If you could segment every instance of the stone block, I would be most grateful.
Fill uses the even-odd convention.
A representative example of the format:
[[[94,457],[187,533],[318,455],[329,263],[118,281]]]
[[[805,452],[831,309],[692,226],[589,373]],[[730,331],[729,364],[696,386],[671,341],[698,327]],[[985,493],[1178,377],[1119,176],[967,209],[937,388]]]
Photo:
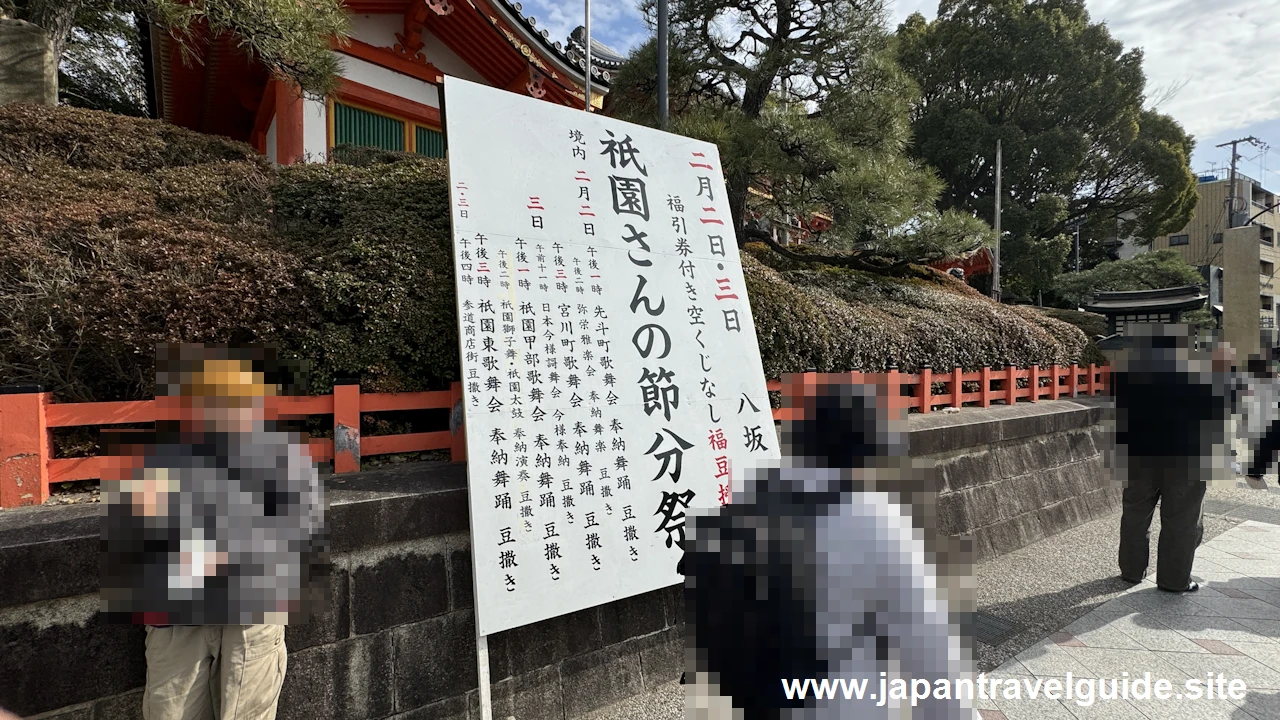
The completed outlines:
[[[560,672],[565,715],[566,719],[575,718],[604,706],[627,698],[640,693],[643,689],[639,657],[637,653],[625,651],[624,646],[612,646],[607,648],[565,660],[561,665]]]
[[[974,558],[975,562],[981,562],[996,557],[992,544],[990,527],[975,529],[972,534],[974,551]]]
[[[1048,469],[1039,475],[1042,492],[1038,509],[1060,502],[1066,497],[1070,495],[1070,490],[1058,469]]]
[[[492,687],[493,717],[497,720],[508,718],[561,718],[565,715],[559,669],[555,667],[548,667],[505,679]],[[477,696],[475,718],[479,717]]]
[[[961,535],[969,532],[973,529],[972,519],[963,493],[950,493],[937,496],[937,519],[939,532],[945,535]]]
[[[663,604],[663,589],[618,600],[599,607],[600,617],[599,619],[602,645],[611,645],[628,639],[645,635],[660,631],[667,627],[666,614]]]
[[[469,520],[466,491],[462,488],[425,494],[381,497],[332,506],[328,520],[333,552],[338,553],[358,549],[443,535],[467,532]]]
[[[278,708],[278,720],[359,720],[388,716],[394,711],[392,643],[390,634],[358,636],[332,644],[313,647],[289,655],[288,666]]]
[[[595,607],[513,629],[499,635],[506,635],[505,642],[510,664],[507,670],[509,674],[517,675],[558,662],[567,658],[595,650],[603,646],[599,617],[599,609]],[[503,677],[494,673],[495,680]]]
[[[99,563],[100,539],[96,534],[91,537],[60,537],[53,541],[22,542],[16,533],[4,533],[8,536],[0,544],[0,578],[22,578],[21,582],[0,582],[0,608],[27,604],[52,599],[97,593],[99,588]]]
[[[292,652],[322,644],[332,643],[348,637],[350,626],[348,579],[346,571],[332,567],[328,582],[327,596],[320,612],[313,614],[305,624],[291,624],[286,627],[286,642],[288,649]]]
[[[396,628],[390,632],[394,638],[395,666],[396,710],[402,712],[427,705],[455,695],[461,695],[477,686],[474,615],[470,610],[450,613],[417,623]]]
[[[953,492],[976,486],[993,482],[1001,476],[996,457],[990,450],[984,448],[974,452],[955,455],[938,461],[938,473],[940,477],[940,492]]]
[[[665,683],[676,681],[685,670],[684,665],[685,639],[682,627],[672,627],[659,633],[633,641],[632,645],[639,653],[643,687],[647,691]]]
[[[1035,512],[1004,520],[988,528],[987,536],[994,556],[998,556],[1026,546],[1031,543],[1041,539],[1046,535]]]
[[[445,556],[440,553],[423,554],[410,550],[402,554],[381,556],[375,564],[356,567],[351,569],[352,623],[354,634],[374,633],[395,626],[423,620],[448,612],[449,592]]]
[[[998,517],[1002,520],[1015,517],[1035,510],[1042,506],[1042,484],[1039,478],[1033,474],[1004,480],[994,485]]]
[[[94,703],[93,720],[142,720],[142,690],[136,691],[102,699]]]
[[[449,553],[449,578],[450,610],[456,610],[470,609],[474,607],[474,585],[472,560],[469,546],[461,548],[450,548]]]
[[[990,525],[1001,520],[997,503],[998,485],[986,485],[968,489],[960,494],[967,507],[967,511],[974,528]]]
[[[663,589],[659,591],[662,595],[664,602],[665,621],[667,626],[683,625],[686,620],[684,612],[685,604],[685,592],[684,583],[682,582]]]
[[[990,419],[976,420],[974,421],[958,421],[953,424],[910,431],[909,441],[910,453],[913,457],[924,457],[943,454],[966,448],[973,448],[998,443],[1001,438],[1001,425],[999,421]]]
[[[144,627],[135,625],[108,624],[97,614],[98,596],[90,595],[5,610],[0,620],[0,698],[11,712],[27,716],[126,692],[142,686],[145,682]]]
[[[1043,527],[1045,536],[1052,535],[1072,527],[1070,518],[1063,501],[1047,506],[1037,511],[1041,526]]]

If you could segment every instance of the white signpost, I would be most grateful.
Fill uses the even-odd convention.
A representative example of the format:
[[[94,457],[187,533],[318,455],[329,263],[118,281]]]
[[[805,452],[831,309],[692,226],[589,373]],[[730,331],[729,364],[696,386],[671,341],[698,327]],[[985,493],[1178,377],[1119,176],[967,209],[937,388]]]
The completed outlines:
[[[487,635],[675,584],[686,510],[726,503],[743,468],[779,456],[769,402],[717,149],[709,144],[445,76],[445,103],[469,475],[469,493],[481,699],[489,718]]]

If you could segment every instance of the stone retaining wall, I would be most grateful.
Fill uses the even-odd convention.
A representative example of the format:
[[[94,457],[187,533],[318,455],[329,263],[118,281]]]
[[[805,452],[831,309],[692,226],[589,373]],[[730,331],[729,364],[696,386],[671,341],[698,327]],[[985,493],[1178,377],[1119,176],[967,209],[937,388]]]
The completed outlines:
[[[1104,465],[1103,402],[1088,399],[964,410],[957,414],[913,416],[911,426],[912,456],[936,462],[939,488],[938,515],[942,532],[948,535],[973,534],[976,560],[986,560],[1115,511],[1120,505],[1121,489]]]
[[[288,628],[289,666],[278,713],[281,720],[474,720],[479,718],[465,468],[460,465],[422,463],[340,477],[331,484],[329,522],[333,554],[330,610],[309,624]],[[22,714],[69,720],[135,720],[140,717],[139,689],[145,680],[142,628],[103,624],[97,616],[98,507],[82,505],[25,509],[0,512],[0,705]],[[1007,552],[1115,509],[1120,491],[1111,487],[1101,462],[1101,404],[1083,399],[911,416],[912,455],[938,463],[939,519],[946,534],[974,533],[979,560]],[[679,678],[683,661],[682,600],[678,585],[493,636],[489,640],[495,719],[567,720]]]

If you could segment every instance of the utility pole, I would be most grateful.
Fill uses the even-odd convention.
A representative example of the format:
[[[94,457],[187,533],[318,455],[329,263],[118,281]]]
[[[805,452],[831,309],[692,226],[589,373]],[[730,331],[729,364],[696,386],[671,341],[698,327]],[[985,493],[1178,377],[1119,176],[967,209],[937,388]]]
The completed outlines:
[[[1237,146],[1242,143],[1248,143],[1259,147],[1264,143],[1252,135],[1217,145],[1218,148],[1230,146],[1231,150],[1228,208],[1227,213],[1227,225],[1229,229],[1235,227],[1234,220],[1236,208],[1237,170],[1237,161],[1240,157],[1237,153]]]
[[[1080,273],[1080,223],[1075,223],[1075,272]]]
[[[993,279],[991,291],[991,298],[999,303],[1001,299],[1000,271],[1001,267],[1000,258],[1001,234],[1001,205],[1002,183],[1002,149],[1001,142],[998,138],[996,152],[996,185],[994,226],[996,237],[994,259]]]
[[[591,44],[591,0],[584,0],[584,12],[585,16],[584,27],[585,82],[585,94],[584,111],[591,112],[592,61]]]
[[[669,126],[668,69],[668,42],[669,38],[668,21],[668,0],[657,0],[657,23],[658,105],[660,125],[661,130],[667,130]]]

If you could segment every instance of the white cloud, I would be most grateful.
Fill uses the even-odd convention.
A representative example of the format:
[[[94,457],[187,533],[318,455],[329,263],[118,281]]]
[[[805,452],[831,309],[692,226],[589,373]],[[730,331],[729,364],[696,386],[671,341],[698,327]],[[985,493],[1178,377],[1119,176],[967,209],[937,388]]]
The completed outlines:
[[[1088,0],[1087,6],[1094,21],[1106,21],[1113,35],[1130,47],[1143,47],[1149,91],[1187,82],[1179,94],[1161,106],[1161,110],[1177,118],[1189,132],[1199,137],[1208,137],[1280,118],[1280,94],[1276,89],[1277,69],[1280,65],[1280,16],[1274,4],[1253,0]],[[930,18],[936,15],[937,0],[896,0],[891,13],[894,26],[917,9]]]

